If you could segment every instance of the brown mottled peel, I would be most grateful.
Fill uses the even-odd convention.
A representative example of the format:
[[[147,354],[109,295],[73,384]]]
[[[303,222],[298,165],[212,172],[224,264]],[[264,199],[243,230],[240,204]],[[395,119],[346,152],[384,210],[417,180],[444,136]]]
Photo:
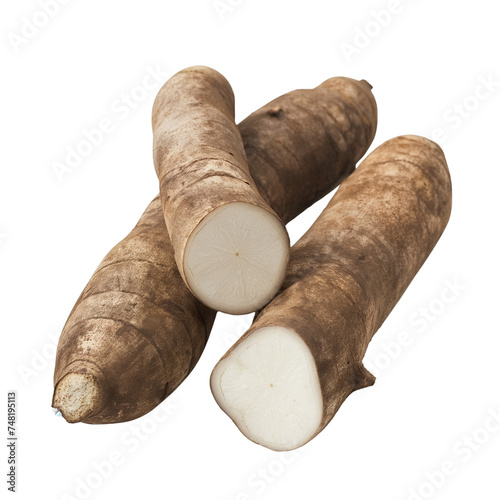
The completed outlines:
[[[222,75],[211,68],[196,66],[181,71],[173,76],[160,90],[155,100],[152,116],[154,143],[154,162],[160,183],[160,194],[167,228],[175,254],[176,261],[183,280],[189,287],[189,282],[185,274],[184,262],[185,252],[189,238],[207,216],[218,208],[231,203],[242,202],[262,208],[278,217],[262,197],[250,174],[242,138],[234,119],[235,109],[233,92],[230,85]]]
[[[72,410],[71,421],[98,424],[127,421],[146,414],[173,392],[195,366],[205,346],[215,318],[215,312],[202,305],[189,291],[178,272],[173,249],[166,229],[160,200],[158,195],[148,207],[132,232],[109,252],[91,278],[74,307],[60,337],[54,376],[55,390],[53,404],[65,414],[63,404],[76,385],[63,382],[67,374],[89,374],[99,387],[100,404],[85,406],[79,416]],[[298,90],[280,97],[251,115],[239,125],[247,153],[251,175],[263,197],[286,223],[338,185],[354,168],[355,164],[369,147],[375,133],[377,118],[375,101],[367,84],[346,78],[333,78],[313,90]],[[268,112],[276,107],[283,109],[277,116]]]
[[[356,164],[366,152],[375,135],[377,119],[377,107],[368,82],[338,77],[329,79],[314,89],[296,90],[281,96],[247,117],[239,126],[245,147],[251,174],[262,196],[285,222],[290,221],[328,193],[353,171]]]
[[[56,364],[54,405],[64,411],[57,403],[58,386],[67,374],[85,369],[94,375],[104,394],[102,407],[82,420],[88,423],[104,423],[125,421],[144,415],[166,398],[187,376],[201,356],[215,317],[215,312],[201,305],[184,285],[178,272],[163,218],[159,197],[155,197],[132,232],[108,253],[83,291],[68,319],[59,342]]]
[[[309,231],[292,247],[291,258],[281,293],[257,316],[253,325],[228,352],[223,359],[257,330],[271,326],[280,326],[297,333],[309,349],[315,361],[323,399],[323,417],[315,435],[323,430],[349,395],[355,390],[372,385],[376,379],[363,366],[362,361],[370,340],[394,307],[436,244],[447,224],[451,210],[452,193],[450,176],[443,152],[438,145],[422,137],[403,136],[388,141],[372,152],[342,185]]]

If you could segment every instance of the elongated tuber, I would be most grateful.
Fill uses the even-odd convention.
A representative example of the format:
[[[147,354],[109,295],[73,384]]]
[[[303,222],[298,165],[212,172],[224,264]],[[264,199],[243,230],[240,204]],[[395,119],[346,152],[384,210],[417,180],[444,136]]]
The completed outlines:
[[[250,174],[241,135],[234,121],[234,97],[231,87],[225,78],[213,69],[202,67],[192,67],[177,73],[160,90],[153,106],[154,162],[160,182],[160,192],[166,223],[181,276],[196,297],[207,306],[227,313],[242,314],[252,312],[269,302],[282,284],[288,259],[290,242],[284,224],[262,197]]]
[[[291,259],[282,291],[257,317],[253,325],[216,365],[211,377],[211,388],[218,404],[250,440],[274,450],[289,450],[302,446],[325,428],[344,401],[353,391],[373,384],[375,379],[363,366],[362,360],[370,340],[382,324],[432,250],[446,226],[451,210],[451,182],[444,154],[435,143],[417,136],[402,136],[386,142],[367,157],[360,166],[341,186],[313,226],[292,248]]]
[[[160,200],[158,196],[151,203],[132,232],[109,252],[91,278],[70,314],[59,341],[54,378],[53,406],[59,409],[67,421],[95,424],[121,422],[140,417],[151,410],[176,389],[196,364],[206,344],[216,313],[202,304],[190,292],[179,275],[165,224]],[[367,150],[375,133],[377,118],[376,105],[368,84],[345,78],[332,78],[315,89],[293,91],[273,101],[251,115],[239,125],[249,160],[250,171],[262,196],[286,223],[331,190],[354,169],[355,164]]]

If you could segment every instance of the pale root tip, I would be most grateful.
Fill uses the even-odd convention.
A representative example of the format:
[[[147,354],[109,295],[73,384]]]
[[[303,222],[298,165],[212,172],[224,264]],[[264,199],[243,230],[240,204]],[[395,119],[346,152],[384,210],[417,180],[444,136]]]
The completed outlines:
[[[269,326],[254,331],[217,364],[211,376],[211,390],[218,404],[247,438],[263,446],[276,451],[287,451],[295,449],[305,444],[319,432],[323,414],[323,398],[315,362],[309,349],[303,340],[294,331],[278,326]]]
[[[52,406],[60,411],[65,420],[70,423],[80,422],[99,411],[102,403],[102,392],[99,383],[94,375],[87,373],[69,373],[62,378],[56,385],[53,398]]]
[[[257,310],[267,305],[278,292],[283,282],[289,257],[290,244],[287,232],[281,220],[274,214],[263,208],[245,202],[234,202],[219,207],[204,218],[190,237],[186,245],[183,266],[188,286],[197,298],[212,309],[232,314],[246,314]]]

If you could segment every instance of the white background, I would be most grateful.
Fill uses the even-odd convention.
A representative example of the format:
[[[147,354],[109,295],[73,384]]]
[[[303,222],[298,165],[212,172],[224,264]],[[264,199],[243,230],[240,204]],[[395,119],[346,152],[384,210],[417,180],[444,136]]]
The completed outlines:
[[[500,412],[500,340],[498,324],[499,243],[498,232],[500,87],[498,10],[491,0],[460,2],[449,0],[307,1],[221,0],[218,11],[210,0],[177,1],[69,0],[40,28],[25,27],[30,20],[43,24],[38,1],[3,2],[0,18],[2,70],[0,104],[2,146],[0,150],[0,289],[2,350],[2,405],[6,405],[6,390],[18,390],[19,464],[18,499],[113,499],[160,498],[221,500],[328,498],[385,500],[414,498],[467,499],[500,499],[500,424],[492,425],[492,414]],[[407,133],[436,137],[446,153],[453,180],[454,204],[450,222],[439,244],[370,345],[365,362],[378,378],[374,387],[352,394],[328,427],[317,438],[294,454],[279,454],[248,442],[218,407],[209,392],[209,373],[220,357],[249,324],[250,317],[219,316],[206,351],[193,373],[163,406],[135,422],[107,426],[69,425],[51,410],[54,343],[78,295],[107,251],[128,233],[158,189],[152,162],[150,112],[159,83],[138,90],[148,72],[158,67],[163,81],[180,69],[195,64],[210,65],[226,75],[236,93],[238,121],[273,98],[295,88],[314,87],[331,76],[348,76],[371,81],[379,108],[379,125],[373,148],[391,137]],[[68,147],[74,147],[104,119],[112,120],[113,128],[79,165],[58,179],[53,169],[54,162],[64,162]],[[323,209],[326,198],[288,226],[295,242]],[[94,468],[111,457],[116,459],[112,471]],[[446,461],[453,474],[434,474]],[[6,472],[6,447],[2,446],[1,470]],[[403,347],[397,342],[402,332],[411,340]],[[390,18],[375,15],[391,8]],[[122,104],[130,93],[138,99]],[[489,91],[480,82],[491,81]],[[2,498],[7,486],[2,479]]]

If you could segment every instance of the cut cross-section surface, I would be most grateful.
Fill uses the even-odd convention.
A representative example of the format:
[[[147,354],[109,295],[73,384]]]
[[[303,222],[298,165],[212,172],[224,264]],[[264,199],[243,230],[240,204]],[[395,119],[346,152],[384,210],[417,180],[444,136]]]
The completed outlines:
[[[96,379],[93,375],[86,373],[69,373],[59,381],[55,389],[52,406],[60,411],[67,422],[72,423],[80,422],[94,413],[99,410],[102,403],[102,396],[101,389]]]
[[[215,210],[204,219],[190,237],[187,244],[184,259],[184,271],[189,286],[194,294],[205,304],[213,309],[233,314],[244,314],[255,311],[268,303],[278,291],[283,281],[289,254],[289,239],[282,223],[276,215],[262,208],[248,203],[237,202],[224,205]]]
[[[315,362],[308,347],[296,333],[280,326],[269,326],[255,331],[216,366],[211,378],[211,388],[217,402],[222,409],[235,423],[242,433],[251,440],[268,448],[278,451],[292,450],[308,442],[319,429],[323,413],[323,400]]]

